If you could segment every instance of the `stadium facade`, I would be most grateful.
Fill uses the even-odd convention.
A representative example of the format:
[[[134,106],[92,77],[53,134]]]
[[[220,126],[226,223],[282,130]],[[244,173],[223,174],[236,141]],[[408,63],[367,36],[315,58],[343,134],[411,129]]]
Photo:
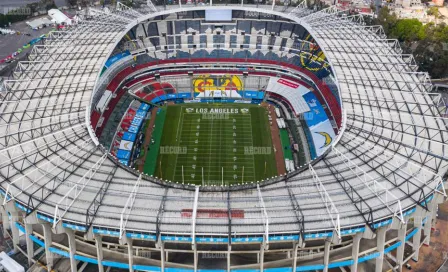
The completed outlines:
[[[448,158],[445,154],[447,131],[428,74],[420,72],[412,55],[403,54],[397,41],[387,39],[380,26],[364,26],[362,15],[351,15],[332,7],[315,12],[307,8],[304,3],[294,6],[267,4],[250,5],[245,3],[154,5],[148,0],[148,5],[135,10],[118,3],[117,10],[108,11],[89,8],[74,25],[51,33],[42,45],[34,45],[28,61],[19,63],[11,78],[5,81],[1,97],[0,165],[3,229],[12,239],[15,251],[22,251],[32,264],[36,246],[43,247],[48,270],[67,267],[76,272],[79,262],[94,266],[101,272],[109,267],[134,271],[206,271],[310,271],[336,269],[355,271],[383,271],[388,263],[397,270],[410,258],[418,260],[420,246],[429,244],[431,226],[436,218],[437,205],[445,200],[444,179]],[[202,72],[240,74],[255,85],[263,78],[279,78],[308,85],[319,95],[335,136],[330,146],[320,153],[309,152],[307,162],[286,174],[263,181],[231,186],[198,186],[160,180],[124,165],[99,142],[105,117],[97,107],[106,89],[143,77],[190,80],[192,75]],[[220,14],[231,12],[234,23],[213,22],[203,16],[207,10]],[[112,63],[111,58],[124,38],[128,39],[129,52]],[[292,93],[283,105],[295,112],[300,106]],[[27,244],[20,246],[21,237]]]

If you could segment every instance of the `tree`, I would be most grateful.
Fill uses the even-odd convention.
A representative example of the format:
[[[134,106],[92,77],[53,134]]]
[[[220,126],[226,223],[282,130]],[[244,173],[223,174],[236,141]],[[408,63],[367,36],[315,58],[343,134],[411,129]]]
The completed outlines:
[[[395,13],[391,13],[388,7],[384,7],[379,10],[378,17],[371,22],[374,24],[381,25],[388,36],[391,35],[392,30],[395,26],[398,20],[398,18],[396,14]]]
[[[398,19],[396,15],[391,12],[386,6],[380,9],[377,18],[370,21],[366,19],[366,23],[373,25],[382,25],[388,38],[395,38],[399,40],[405,53],[409,53],[413,54],[419,66],[419,70],[428,72],[432,78],[443,78],[448,76],[448,26],[442,22],[441,24],[429,23],[424,25],[416,19]],[[438,14],[438,8],[428,10],[428,14]]]
[[[439,12],[438,7],[430,7],[427,12],[428,15],[437,16],[439,15]]]
[[[417,19],[402,19],[397,22],[394,28],[393,27],[392,35],[397,38],[401,41],[403,42],[407,42],[416,41],[421,39],[425,36],[424,35],[423,29],[424,31],[423,24]]]
[[[435,26],[434,26],[432,38],[435,42],[446,43],[448,43],[448,27],[446,24],[442,23]]]
[[[71,6],[76,6],[77,4],[77,0],[67,0],[68,4]]]
[[[121,0],[120,2],[125,5],[129,7],[133,7],[133,1],[131,0]]]
[[[17,22],[22,21],[28,18],[28,17],[32,15],[27,12],[25,14],[21,8],[16,9],[18,10],[13,10],[9,11],[6,15],[4,14],[0,14],[0,27],[9,27],[9,23],[13,23]]]

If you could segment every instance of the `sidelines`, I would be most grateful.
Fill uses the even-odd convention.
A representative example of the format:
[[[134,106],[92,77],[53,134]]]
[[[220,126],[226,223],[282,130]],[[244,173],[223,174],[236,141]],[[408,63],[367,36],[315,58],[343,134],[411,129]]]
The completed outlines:
[[[182,136],[183,128],[182,130],[183,124],[183,106],[181,106],[180,109],[180,116],[177,128],[176,137],[176,142],[180,143],[180,140]],[[179,154],[176,154],[176,157],[174,165],[173,179],[174,181],[177,166],[177,162],[178,160]],[[179,143],[177,146],[180,147]],[[179,130],[180,132],[180,137],[179,134]]]
[[[280,129],[280,135],[282,146],[284,157],[286,159],[293,160],[293,156],[291,150],[291,145],[288,133],[286,129]],[[284,148],[287,147],[287,149]]]
[[[158,113],[156,117],[155,124],[155,129],[153,130],[152,137],[155,143],[152,145],[150,144],[149,152],[147,152],[146,158],[144,166],[144,173],[151,175],[153,175],[157,167],[157,163],[159,150],[161,144],[161,140],[163,132],[163,126],[165,121],[166,113],[167,109],[162,107]]]
[[[251,146],[255,146],[253,144],[253,136],[252,119],[252,115],[249,115],[250,120],[249,124],[250,126],[251,136],[250,138]],[[254,170],[252,171],[255,171],[255,156],[256,155],[252,154],[252,166]],[[244,174],[241,175],[243,175],[242,178],[242,182],[244,182]],[[255,179],[255,172],[253,175]]]

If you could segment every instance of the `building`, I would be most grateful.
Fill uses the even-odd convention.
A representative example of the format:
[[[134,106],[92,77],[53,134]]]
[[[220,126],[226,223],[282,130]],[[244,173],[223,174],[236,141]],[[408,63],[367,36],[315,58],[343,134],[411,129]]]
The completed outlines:
[[[394,2],[396,3],[396,4],[404,8],[418,7],[423,5],[422,4],[420,0],[398,0]]]
[[[101,272],[111,268],[133,271],[239,271],[244,270],[273,272],[330,270],[379,271],[392,267],[399,270],[409,258],[418,261],[420,246],[428,245],[438,204],[445,201],[444,179],[448,158],[446,146],[446,126],[430,93],[432,86],[428,74],[417,72],[417,64],[411,55],[403,55],[398,41],[388,40],[380,26],[365,26],[361,15],[343,15],[335,6],[316,12],[304,6],[250,5],[230,3],[226,5],[155,5],[149,2],[136,11],[120,4],[109,12],[93,8],[80,14],[79,23],[60,31],[50,33],[44,44],[32,49],[27,62],[20,62],[11,79],[4,81],[0,123],[6,129],[0,136],[1,213],[5,234],[12,237],[15,252],[24,251],[31,266],[37,246],[46,253],[40,260],[49,270],[78,271],[78,263]],[[140,111],[148,112],[142,101],[159,106],[172,98],[181,103],[206,103],[223,100],[204,91],[197,95],[192,81],[205,74],[227,76],[210,90],[222,94],[243,82],[239,103],[270,102],[278,106],[290,126],[295,124],[300,138],[306,140],[305,163],[291,167],[291,171],[268,179],[229,186],[188,184],[147,175],[103,144],[106,124],[119,119],[129,130]],[[106,90],[114,93],[103,112],[94,110]],[[111,110],[118,107],[133,114],[111,119]],[[117,128],[112,134],[115,139],[128,137]],[[124,95],[133,98],[129,105],[119,102]],[[301,118],[313,108],[313,118]],[[26,241],[26,250],[19,246],[21,239]]]
[[[69,25],[73,24],[72,23],[72,19],[71,19],[66,15],[59,10],[57,9],[50,9],[49,11],[48,9],[48,14],[56,24]]]
[[[434,3],[435,6],[443,7],[444,3],[444,0],[433,0],[432,3]]]
[[[45,17],[41,18],[39,18],[31,21],[27,21],[26,23],[30,28],[34,30],[35,29],[39,29],[45,27],[50,26],[54,24],[52,21]]]

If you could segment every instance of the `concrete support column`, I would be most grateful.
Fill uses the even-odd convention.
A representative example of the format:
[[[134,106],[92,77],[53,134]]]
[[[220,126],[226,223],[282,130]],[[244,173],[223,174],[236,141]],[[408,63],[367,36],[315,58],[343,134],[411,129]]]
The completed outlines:
[[[260,249],[260,254],[259,252],[260,259],[259,257],[260,271],[262,272],[264,269],[264,244],[261,244]]]
[[[231,246],[229,243],[228,247],[227,260],[227,272],[230,272],[231,266]]]
[[[193,246],[194,262],[194,271],[196,272],[198,268],[198,256],[197,247],[195,243]]]
[[[16,225],[17,222],[19,222],[19,213],[16,211],[12,212],[10,212],[11,218],[11,230],[13,243],[14,251],[16,254],[18,251],[18,245],[20,241],[20,234],[19,230]]]
[[[30,237],[33,233],[33,231],[32,224],[25,224],[25,230],[26,242],[28,259],[28,263],[29,267],[31,267],[33,263],[32,259],[34,256],[34,244]]]
[[[161,251],[161,272],[164,272],[165,264],[165,257],[164,242],[161,242],[161,247],[160,245]]]
[[[387,227],[379,227],[381,228],[377,229],[377,238],[376,236],[377,244],[377,251],[379,252],[379,256],[376,258],[375,263],[376,261],[375,270],[377,272],[382,272],[384,255],[385,240],[386,230],[387,232]]]
[[[324,251],[324,272],[328,272],[329,257],[330,255],[331,240],[327,239],[325,240]]]
[[[421,239],[421,235],[422,223],[423,217],[415,217],[414,220],[414,227],[419,229],[413,237],[413,243],[412,245],[415,252],[412,258],[415,262],[418,262],[419,254],[420,243]]]
[[[9,218],[7,211],[3,208],[5,207],[1,207],[2,219],[3,230],[3,234],[5,238],[8,237],[7,230],[10,229],[10,225]]]
[[[398,229],[398,231],[397,240],[402,243],[401,244],[397,249],[396,260],[397,258],[398,271],[401,272],[402,270],[404,255],[404,251],[406,243],[405,241],[406,233],[406,229],[407,225],[405,224],[404,223],[400,229]]]
[[[134,264],[133,259],[133,243],[132,239],[128,238],[127,239],[128,252],[129,264],[129,270],[130,272],[134,272],[133,265]]]
[[[44,234],[45,250],[46,259],[47,263],[47,267],[48,271],[51,271],[53,267],[54,262],[53,258],[53,254],[50,252],[50,248],[52,244],[52,234],[51,225],[48,223],[43,223],[42,225]]]
[[[102,240],[102,236],[98,235],[95,235],[96,247],[97,255],[98,267],[98,271],[100,272],[104,272],[104,268],[102,263],[103,259],[103,255]]]
[[[291,271],[295,272],[296,271],[297,263],[297,259],[299,243],[295,243],[294,245],[293,256],[293,262],[292,266],[293,270]]]
[[[77,263],[75,259],[76,249],[76,243],[74,231],[71,229],[64,229],[67,235],[69,244],[70,261],[71,271],[73,272],[77,272]]]
[[[425,237],[424,242],[425,245],[429,245],[430,241],[431,233],[432,222],[436,215],[437,205],[435,201],[434,200],[429,203],[428,204],[429,211],[427,214],[426,220],[425,224],[423,228]]]
[[[353,237],[352,248],[352,258],[354,262],[353,263],[351,267],[351,271],[357,271],[357,268],[359,256],[359,250],[360,242],[362,238],[363,233],[358,233]]]

